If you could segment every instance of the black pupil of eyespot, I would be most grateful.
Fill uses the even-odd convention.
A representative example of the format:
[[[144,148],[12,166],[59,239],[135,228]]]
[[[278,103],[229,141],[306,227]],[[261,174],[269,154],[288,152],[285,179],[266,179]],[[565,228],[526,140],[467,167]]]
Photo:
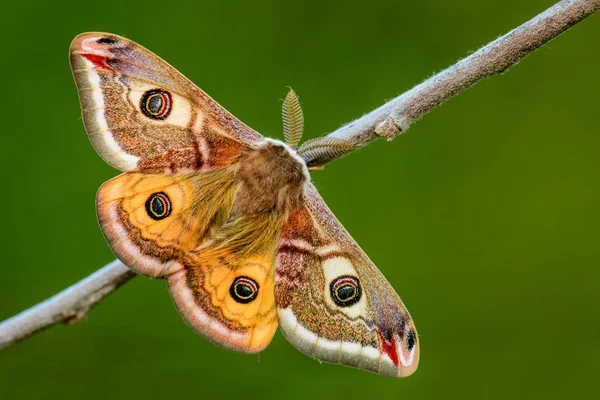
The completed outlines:
[[[243,283],[238,283],[235,288],[236,292],[237,295],[242,298],[247,298],[251,296],[254,292],[250,285]]]
[[[155,196],[152,200],[151,205],[152,211],[158,216],[162,216],[165,212],[165,206],[164,200],[157,196]]]
[[[147,108],[150,113],[154,114],[158,114],[162,111],[163,107],[163,99],[162,95],[158,94],[151,95],[147,102]]]
[[[346,301],[352,298],[356,295],[356,288],[350,284],[346,284],[337,289],[337,293],[338,299],[341,301]]]

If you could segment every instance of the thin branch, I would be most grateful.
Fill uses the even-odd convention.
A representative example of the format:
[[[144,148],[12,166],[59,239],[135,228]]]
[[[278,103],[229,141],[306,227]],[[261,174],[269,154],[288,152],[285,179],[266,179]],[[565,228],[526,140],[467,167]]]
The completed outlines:
[[[71,286],[52,297],[13,317],[0,323],[0,350],[18,342],[29,336],[34,334],[58,323],[65,323],[70,324],[78,321],[85,316],[92,307],[101,301],[116,289],[136,275],[119,261],[115,260],[86,278]]]
[[[362,146],[379,137],[390,139],[407,130],[410,125],[437,106],[455,96],[481,80],[492,75],[502,73],[541,46],[600,9],[600,0],[563,0],[522,25],[483,47],[474,53],[369,113],[329,134],[328,137],[335,137],[353,141],[358,147]]]
[[[432,109],[486,77],[503,72],[542,45],[600,9],[600,0],[563,0],[541,14],[462,60],[373,111],[333,132],[327,136],[353,141],[358,148],[379,137],[390,139],[408,129],[410,125]],[[114,261],[88,277],[66,289],[53,297],[5,321],[0,324],[0,349],[5,348],[33,334],[58,323],[73,323],[85,316],[90,309],[123,284],[136,275],[119,261]]]

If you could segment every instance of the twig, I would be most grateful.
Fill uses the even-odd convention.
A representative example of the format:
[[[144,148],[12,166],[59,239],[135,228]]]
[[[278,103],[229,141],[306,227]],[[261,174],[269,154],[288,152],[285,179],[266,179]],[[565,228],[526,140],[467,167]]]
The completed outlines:
[[[483,47],[474,53],[369,113],[329,134],[328,137],[335,137],[350,140],[360,147],[379,137],[390,139],[408,129],[410,125],[437,106],[460,93],[479,81],[492,75],[502,73],[528,55],[536,49],[600,9],[600,0],[563,0],[522,25]]]
[[[31,335],[61,322],[69,324],[76,322],[85,316],[90,309],[123,284],[136,275],[119,261],[115,260],[86,278],[71,286],[52,297],[13,317],[0,323],[0,350],[18,342]]]
[[[542,45],[595,12],[600,8],[600,0],[563,0],[514,30],[490,43],[476,52],[373,111],[329,134],[328,136],[350,140],[360,147],[379,137],[390,139],[407,130],[410,125],[435,107],[486,77],[503,72]],[[108,265],[49,299],[5,321],[0,324],[0,349],[5,348],[39,331],[61,322],[70,323],[78,321],[95,305],[135,275],[119,261],[114,261]]]

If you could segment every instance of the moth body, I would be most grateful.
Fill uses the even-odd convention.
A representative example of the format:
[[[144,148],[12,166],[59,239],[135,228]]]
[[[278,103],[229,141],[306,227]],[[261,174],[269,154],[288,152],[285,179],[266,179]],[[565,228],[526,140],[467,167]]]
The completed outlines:
[[[236,176],[241,184],[236,195],[232,211],[233,215],[255,214],[275,212],[280,215],[287,215],[300,204],[304,183],[310,180],[309,172],[303,159],[296,155],[295,151],[283,142],[269,139],[256,148],[249,151],[241,157]]]

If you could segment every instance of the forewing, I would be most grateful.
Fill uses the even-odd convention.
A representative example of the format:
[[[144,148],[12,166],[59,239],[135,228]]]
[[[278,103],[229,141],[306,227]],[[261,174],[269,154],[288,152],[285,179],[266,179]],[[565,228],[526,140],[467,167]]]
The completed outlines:
[[[245,149],[262,140],[262,136],[242,123],[166,62],[138,44],[117,35],[102,33],[85,33],[75,38],[71,45],[70,55],[72,68],[79,93],[85,127],[92,143],[104,160],[121,171],[140,170],[157,173],[162,172],[172,173],[193,170],[209,170],[221,168],[234,162]]]
[[[304,204],[291,215],[281,232],[276,267],[276,302],[281,329],[290,342],[300,350],[308,355],[327,362],[345,364],[389,376],[408,376],[417,368],[419,356],[419,347],[416,329],[408,311],[392,287],[334,216],[313,186],[309,183],[305,192]]]

